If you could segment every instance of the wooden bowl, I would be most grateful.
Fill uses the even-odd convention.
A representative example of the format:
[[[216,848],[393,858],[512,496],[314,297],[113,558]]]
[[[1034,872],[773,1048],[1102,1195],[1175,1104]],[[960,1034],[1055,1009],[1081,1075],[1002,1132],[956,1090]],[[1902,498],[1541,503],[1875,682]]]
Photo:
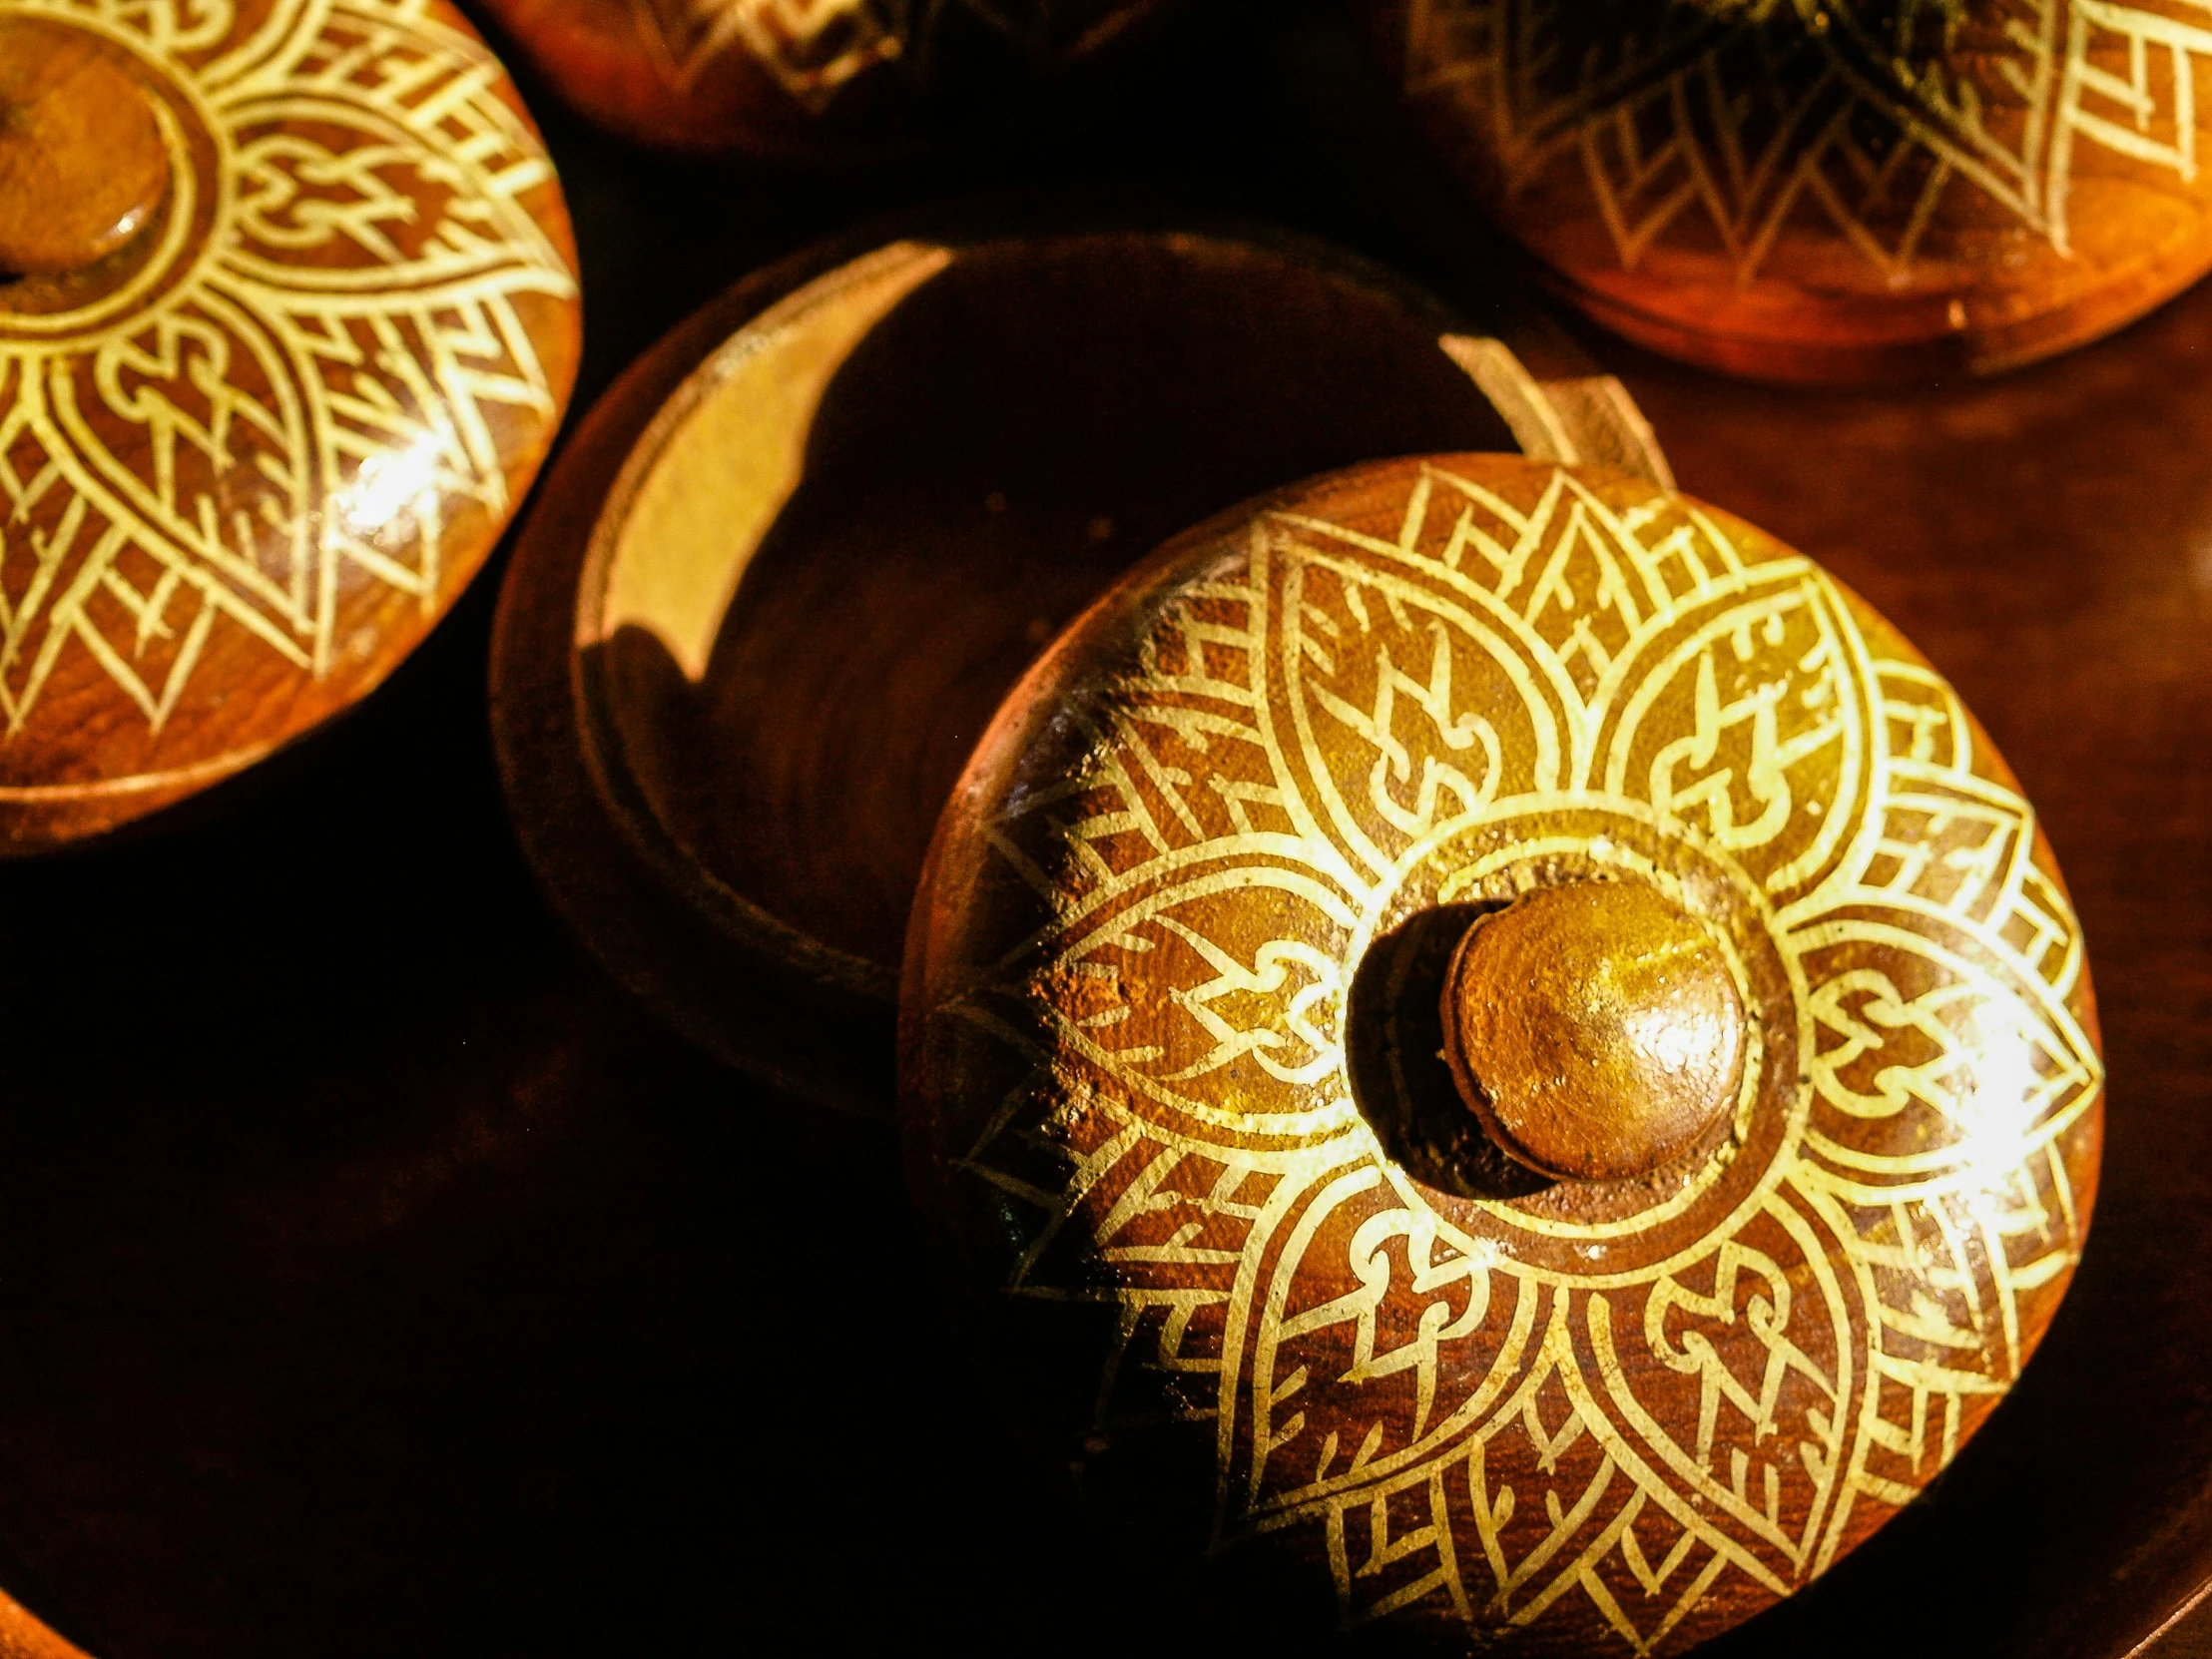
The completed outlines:
[[[2080,929],[2049,848],[2002,758],[1931,666],[1835,578],[1743,521],[1637,478],[1491,454],[1381,462],[1279,491],[1179,536],[1100,599],[1010,693],[950,798],[914,903],[900,1017],[900,1090],[914,1194],[960,1304],[974,1372],[1146,1560],[1213,1561],[1256,1642],[1286,1641],[1322,1619],[1455,1652],[1684,1652],[1813,1583],[1936,1479],[2015,1382],[2051,1321],[2086,1240],[2102,1141],[2102,1051]]]
[[[542,459],[564,409],[580,344],[569,223],[548,157],[501,69],[445,0],[275,0],[195,9],[188,27],[164,9],[119,10],[0,1],[0,854],[29,853],[118,827],[233,774],[368,694],[420,641],[481,565]]]
[[[924,5],[880,4],[870,0],[491,0],[485,2],[519,49],[573,107],[604,128],[634,142],[683,152],[826,160],[862,158],[911,143],[918,132],[1006,98],[1013,89],[1077,66],[1168,7],[1174,0],[940,0]]]
[[[0,1583],[103,1659],[560,1655],[699,1648],[1033,1653],[1042,1631],[1072,1654],[1237,1647],[1251,1634],[1116,1572],[1001,1446],[1003,1413],[962,1379],[903,1193],[894,1136],[713,1066],[636,1009],[545,912],[513,838],[473,699],[493,596],[479,585],[381,696],[180,832],[0,870],[9,945],[0,965],[10,1056],[0,1156]],[[2123,1659],[2212,1576],[2211,1261],[2212,1073],[2212,286],[2118,337],[2025,371],[1907,397],[1768,389],[1599,343],[1662,431],[1684,485],[1813,554],[1906,631],[1981,715],[2055,843],[2090,941],[2113,1084],[2094,1228],[2073,1288],[2025,1377],[1933,1489],[1811,1587],[1702,1650],[1711,1659],[1862,1659],[1872,1632],[1956,1659]],[[1290,95],[1256,61],[1224,65],[1210,151],[1099,133],[1093,158],[1255,213],[1295,211],[1382,259],[1420,260],[1421,228],[1313,120],[1308,144],[1266,144]],[[553,137],[564,178],[611,181],[573,198],[598,319],[651,339],[705,296],[657,256],[699,223],[689,194],[655,189],[654,162],[576,123]],[[1295,65],[1333,65],[1357,40],[1321,3],[1263,8]],[[811,236],[820,208],[785,204],[731,233],[754,261]],[[912,1432],[882,1432],[883,1355],[896,1360]],[[116,977],[117,943],[161,972],[157,993],[129,1000]],[[2204,1651],[2203,1611],[2143,1652],[2178,1659]],[[1329,1607],[1287,1649],[1319,1646]]]
[[[1557,290],[1595,319],[1650,347],[1730,372],[1785,381],[1847,383],[2002,369],[2062,350],[2127,324],[2212,269],[2212,175],[2201,163],[2212,119],[2204,94],[2212,21],[2189,6],[2070,0],[2024,8],[1999,0],[1918,8],[1863,0],[1791,0],[1755,8],[1697,0],[1362,0],[1417,117],[1474,197],[1534,254]]]
[[[943,233],[816,251],[740,286],[675,333],[627,375],[586,421],[532,516],[503,592],[493,669],[494,718],[505,777],[528,851],[560,904],[617,974],[717,1052],[824,1096],[886,1110],[896,977],[913,885],[937,812],[997,700],[1058,628],[1132,560],[1179,525],[1282,477],[1441,442],[1658,459],[1610,381],[1538,387],[1500,346],[1456,333],[1446,312],[1372,269],[1295,240],[1134,230]],[[844,1044],[814,1041],[824,1019],[853,1034]]]

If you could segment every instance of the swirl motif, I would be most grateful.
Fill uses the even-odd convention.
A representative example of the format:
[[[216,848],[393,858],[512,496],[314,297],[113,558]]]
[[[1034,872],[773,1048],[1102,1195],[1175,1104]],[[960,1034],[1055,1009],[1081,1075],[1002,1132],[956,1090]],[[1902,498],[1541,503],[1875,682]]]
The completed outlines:
[[[392,666],[393,615],[409,644],[475,569],[549,442],[573,376],[575,276],[550,163],[493,58],[441,0],[0,0],[0,21],[85,31],[133,63],[165,135],[172,180],[162,219],[92,281],[0,291],[0,710],[10,748],[89,722],[110,733],[139,722],[144,767],[221,772],[253,758],[224,703],[296,707],[302,725]],[[134,787],[106,761],[80,754],[53,772],[51,752],[9,795]],[[203,684],[202,669],[222,652],[253,656],[254,687]],[[180,751],[159,742],[178,723],[202,729]]]
[[[969,1271],[1030,1310],[1096,1310],[1112,1328],[1088,1442],[1093,1455],[1180,1421],[1211,1426],[1217,1546],[1272,1534],[1328,1568],[1345,1621],[1428,1619],[1493,1634],[1589,1619],[1634,1654],[1688,1646],[1817,1575],[1935,1476],[2019,1373],[2078,1259],[2094,1187],[2102,1075],[2080,933],[2032,813],[1954,695],[1892,631],[1816,566],[1735,520],[1628,478],[1473,455],[1358,473],[1187,551],[1146,593],[1097,613],[1029,682],[1033,714],[1001,717],[946,824],[923,906],[940,918],[911,962],[904,1079],[934,1192]],[[1586,872],[1654,880],[1725,935],[1757,1034],[1732,1142],[1693,1170],[1602,1198],[1457,1196],[1393,1156],[1349,1052],[1365,963],[1409,918]]]

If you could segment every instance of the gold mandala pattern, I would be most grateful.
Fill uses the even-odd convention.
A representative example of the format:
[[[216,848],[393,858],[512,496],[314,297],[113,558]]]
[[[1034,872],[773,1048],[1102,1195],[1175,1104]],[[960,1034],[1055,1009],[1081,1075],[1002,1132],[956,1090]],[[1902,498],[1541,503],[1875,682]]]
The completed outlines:
[[[1275,511],[1146,612],[1142,652],[1030,728],[1064,747],[972,804],[1010,906],[955,949],[918,1040],[996,1057],[992,1101],[936,1102],[944,1183],[1016,1306],[1097,1307],[1115,1330],[1090,1435],[1094,1450],[1173,1418],[1212,1426],[1217,1546],[1272,1533],[1328,1564],[1345,1622],[1424,1617],[1485,1634],[1556,1625],[1573,1605],[1637,1655],[1688,1644],[1813,1578],[1930,1480],[2018,1374],[2078,1258],[2093,1184],[2101,1077],[2079,931],[2029,810],[1948,687],[1818,567],[1695,503],[1619,477],[1475,456],[1421,468],[1356,524]],[[1510,892],[1543,859],[1635,872],[1732,924],[1749,1006],[1771,1006],[1751,1072],[1777,1080],[1774,1111],[1747,1102],[1733,1145],[1700,1172],[1606,1214],[1439,1193],[1393,1160],[1354,1097],[1347,1010],[1370,943],[1429,905]]]
[[[570,364],[550,372],[528,326],[533,302],[572,303],[576,289],[567,254],[525,204],[552,189],[552,169],[487,50],[446,11],[423,0],[0,0],[0,18],[54,23],[100,36],[139,66],[171,155],[171,199],[135,264],[96,295],[31,309],[0,307],[0,710],[10,739],[32,727],[47,692],[82,652],[158,735],[226,630],[312,682],[373,653],[376,642],[347,620],[346,600],[365,586],[396,592],[432,615],[513,507],[512,492],[558,419]]]
[[[2193,184],[2203,161],[2197,74],[2212,57],[2212,6],[2200,0],[1660,0],[1590,5],[1583,0],[1412,0],[1407,7],[1407,86],[1416,99],[1466,111],[1495,149],[1508,195],[1562,165],[1579,168],[1626,270],[1672,238],[1720,248],[1747,282],[1761,271],[1793,216],[1818,218],[1887,278],[1910,274],[1949,202],[1966,192],[1976,208],[2069,252],[2075,164],[2087,145]]]

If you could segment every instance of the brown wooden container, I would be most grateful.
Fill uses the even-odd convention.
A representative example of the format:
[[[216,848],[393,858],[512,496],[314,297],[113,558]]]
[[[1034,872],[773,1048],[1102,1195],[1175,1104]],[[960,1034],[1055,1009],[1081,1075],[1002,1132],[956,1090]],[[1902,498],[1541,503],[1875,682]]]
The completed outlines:
[[[493,671],[495,733],[525,845],[558,901],[619,976],[715,1051],[829,1097],[885,1113],[890,1030],[907,912],[932,824],[991,709],[1048,638],[1140,553],[1187,521],[1285,475],[1424,447],[1433,437],[1661,464],[1617,386],[1596,380],[1540,388],[1501,347],[1460,334],[1440,307],[1369,268],[1295,241],[1140,231],[944,232],[814,252],[735,290],[666,340],[593,411],[535,509],[504,590]],[[823,1044],[825,1022],[867,1035]]]
[[[1371,24],[1419,120],[1477,201],[1530,250],[1561,293],[1600,322],[1658,350],[1729,371],[1778,380],[1846,383],[2013,366],[2122,327],[2212,268],[2212,177],[2201,163],[2212,121],[2212,23],[2197,6],[2154,0],[1896,5],[1877,0],[1823,0],[1752,7],[1669,0],[1363,0]]]
[[[606,129],[636,142],[677,151],[818,159],[855,158],[909,145],[921,127],[1078,64],[1166,8],[1167,0],[485,0],[519,48],[575,108]]]
[[[576,368],[579,323],[569,227],[549,158],[498,65],[444,0],[225,0],[188,11],[0,2],[0,256],[13,277],[0,283],[0,854],[34,851],[119,826],[237,772],[369,692],[432,627],[487,555],[548,447]]]
[[[1254,1632],[1178,1597],[1169,1579],[1125,1577],[1001,1445],[1000,1413],[955,1365],[886,1134],[714,1067],[646,1018],[543,913],[510,831],[476,706],[493,596],[478,587],[369,705],[162,834],[0,869],[0,1000],[9,1045],[0,1148],[0,1584],[102,1659],[467,1659],[696,1651],[1236,1652]],[[2212,541],[2212,288],[2201,287],[2124,334],[2018,373],[1897,395],[1762,388],[1597,342],[1661,429],[1682,482],[1820,559],[1921,646],[1986,723],[2054,841],[2090,941],[2113,1084],[2092,1237],[2065,1303],[2023,1379],[1934,1486],[1812,1586],[1701,1650],[1712,1659],[1862,1659],[1871,1638],[1962,1659],[2123,1659],[2212,1574],[2206,1208],[2212,1205],[2212,582],[2202,552]],[[1472,303],[1401,192],[1417,172],[1347,166],[1369,106],[1337,107],[1357,41],[1324,0],[1281,0],[1254,45],[1191,67],[1209,99],[1171,100],[1034,163],[1157,181],[1242,213],[1296,216]],[[592,279],[598,377],[724,284],[700,250],[698,199],[640,154],[567,122],[553,137]],[[819,234],[828,206],[800,190],[720,216],[714,245],[727,272],[772,260]],[[2204,1649],[2204,1610],[2142,1652],[2181,1659]],[[1321,1646],[1336,1614],[1325,1602],[1284,1649]]]
[[[1813,1582],[1936,1478],[2016,1380],[2055,1312],[2086,1237],[2102,1138],[2102,1060],[2081,934],[2050,852],[2008,769],[1938,675],[1834,577],[1742,521],[1639,479],[1491,454],[1383,462],[1278,492],[1175,539],[1083,616],[1011,693],[951,798],[916,899],[902,998],[900,1082],[914,1191],[962,1300],[977,1373],[1149,1557],[1215,1558],[1262,1639],[1287,1639],[1317,1615],[1457,1651],[1680,1653]]]

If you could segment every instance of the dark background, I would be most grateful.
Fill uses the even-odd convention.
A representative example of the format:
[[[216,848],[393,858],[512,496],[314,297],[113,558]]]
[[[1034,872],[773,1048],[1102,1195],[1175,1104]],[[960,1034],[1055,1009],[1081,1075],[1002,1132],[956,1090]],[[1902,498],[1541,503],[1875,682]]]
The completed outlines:
[[[621,996],[556,922],[513,845],[486,738],[483,674],[499,561],[388,687],[340,724],[127,841],[0,873],[0,1583],[103,1659],[180,1655],[531,1655],[790,1648],[1186,1651],[1210,1616],[1119,1572],[1001,1439],[941,1350],[890,1134],[778,1096],[697,1056]],[[1993,385],[1816,397],[1734,386],[1589,338],[1652,412],[1686,483],[1823,556],[1921,642],[1986,719],[2043,811],[2088,924],[2115,1076],[2106,1189],[2078,1288],[2026,1382],[1929,1498],[1819,1586],[1720,1645],[1733,1657],[1804,1652],[2124,1653],[2211,1570],[2212,1141],[2212,298],[2200,292],[2112,344]],[[956,154],[840,177],[675,163],[596,138],[522,77],[566,180],[584,265],[587,347],[577,409],[688,309],[757,265],[880,214],[937,199],[1032,186],[1153,200],[1199,220],[1274,220],[1391,264],[1479,318],[1514,277],[1421,155],[1329,4],[1225,4],[1123,71],[1083,83]],[[2159,1653],[2212,1652],[2185,1627]]]

